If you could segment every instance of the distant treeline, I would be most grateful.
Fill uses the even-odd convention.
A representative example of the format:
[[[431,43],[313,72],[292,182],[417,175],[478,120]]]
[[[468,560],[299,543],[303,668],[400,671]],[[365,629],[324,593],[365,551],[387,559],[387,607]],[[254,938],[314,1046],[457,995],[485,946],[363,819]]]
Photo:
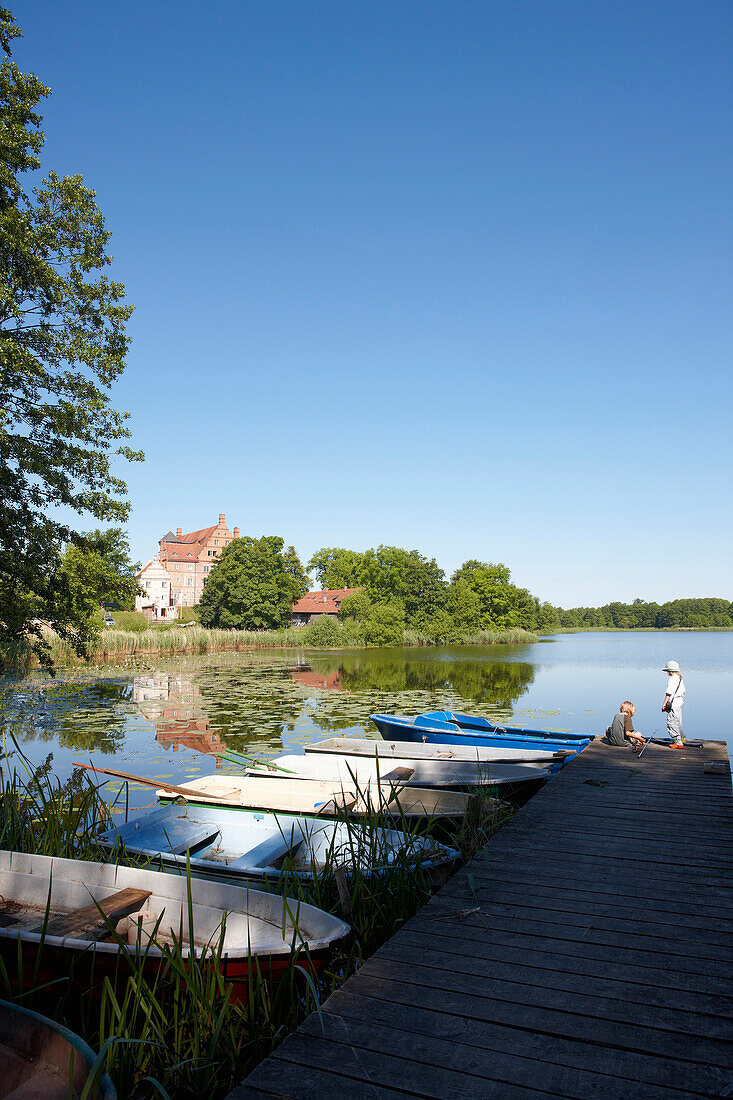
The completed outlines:
[[[538,606],[538,619],[535,625],[536,631],[547,632],[557,629],[579,628],[594,629],[733,629],[733,603],[722,598],[700,598],[679,599],[661,604],[636,599],[630,604],[615,602],[599,607],[579,607],[565,610],[544,604]]]

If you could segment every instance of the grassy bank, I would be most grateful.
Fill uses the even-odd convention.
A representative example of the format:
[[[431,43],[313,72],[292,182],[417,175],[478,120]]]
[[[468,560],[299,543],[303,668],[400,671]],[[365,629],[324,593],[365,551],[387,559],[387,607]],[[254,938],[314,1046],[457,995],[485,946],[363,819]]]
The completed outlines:
[[[406,855],[387,871],[376,875],[353,872],[346,881],[336,867],[327,865],[312,884],[302,882],[284,867],[278,891],[346,917],[353,931],[334,948],[327,969],[317,985],[304,979],[293,955],[284,979],[274,984],[258,972],[254,975],[247,1006],[229,1004],[227,987],[217,970],[222,945],[214,939],[199,957],[186,958],[186,942],[163,945],[165,965],[155,978],[146,977],[136,950],[122,951],[118,981],[105,984],[101,997],[80,996],[71,974],[60,974],[54,984],[36,989],[31,974],[19,975],[16,968],[0,966],[0,997],[22,1003],[73,1029],[102,1054],[101,1068],[110,1074],[121,1099],[163,1097],[220,1099],[240,1080],[387,939],[430,898],[432,887],[429,876]],[[53,776],[50,757],[43,767],[34,771],[16,747],[14,757],[0,764],[0,848],[90,860],[110,858],[97,847],[95,836],[108,820],[108,809],[100,790],[80,774],[63,787]],[[472,799],[470,815],[448,837],[464,858],[471,858],[509,815],[483,792]],[[386,824],[377,813],[371,824]],[[365,841],[354,839],[357,852]]]
[[[138,655],[142,657],[273,648],[360,648],[363,643],[353,634],[334,622],[329,629],[327,643],[318,625],[267,631],[205,629],[198,625],[187,627],[152,627],[141,630],[127,630],[108,628],[102,630],[89,658],[90,664]],[[538,640],[536,635],[520,629],[499,632],[481,631],[471,635],[458,635],[449,639],[436,638],[410,630],[404,632],[402,644],[406,646],[428,646],[440,644],[475,645],[506,645],[529,644]],[[74,653],[72,649],[52,632],[47,633],[54,665],[61,667],[84,663]],[[32,668],[38,663],[22,646],[11,651],[0,644],[0,664],[16,668]]]

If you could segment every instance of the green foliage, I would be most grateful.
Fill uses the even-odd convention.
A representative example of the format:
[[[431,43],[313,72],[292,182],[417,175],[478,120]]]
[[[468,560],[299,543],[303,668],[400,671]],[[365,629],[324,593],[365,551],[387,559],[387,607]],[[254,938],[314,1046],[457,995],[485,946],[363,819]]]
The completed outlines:
[[[62,570],[66,579],[71,602],[76,620],[89,628],[97,622],[100,604],[129,608],[133,607],[136,594],[141,591],[134,575],[140,563],[132,564],[129,558],[129,545],[125,533],[119,528],[113,527],[106,531],[96,530],[77,538],[67,546],[62,558]]]
[[[127,415],[111,408],[108,391],[123,370],[129,341],[124,330],[133,308],[124,303],[124,287],[101,273],[111,261],[106,249],[110,236],[92,190],[84,186],[81,176],[60,177],[53,171],[32,191],[25,190],[22,176],[39,168],[43,137],[38,105],[50,92],[35,75],[24,75],[7,56],[0,67],[0,126],[2,130],[2,154],[0,158],[0,239],[3,243],[0,270],[0,622],[6,643],[29,642],[41,660],[49,663],[39,620],[45,620],[81,654],[89,641],[88,621],[78,621],[78,605],[61,568],[60,548],[74,538],[74,532],[57,518],[59,508],[90,514],[102,522],[124,521],[129,513],[124,482],[111,471],[115,455],[131,460],[142,458],[120,442],[128,438]],[[0,12],[0,42],[8,54],[10,41],[19,33],[9,12]]]
[[[283,539],[277,536],[266,536],[259,539],[244,537],[234,540],[225,548],[212,569],[198,607],[201,624],[205,627],[258,630],[284,627],[290,622],[293,594],[299,583],[296,574],[297,557],[292,547],[283,555]]]
[[[363,589],[359,589],[343,599],[341,603],[338,615],[339,620],[343,623],[350,621],[354,622],[358,624],[365,620],[369,615],[372,606],[372,602],[368,593]]]
[[[317,615],[312,617],[310,623],[302,631],[304,638],[304,644],[311,646],[338,646],[344,644],[344,634],[338,622],[331,615]]]
[[[363,556],[360,552],[337,548],[323,548],[315,553],[310,560],[307,568],[310,573],[315,573],[317,580],[321,587],[325,589],[336,589],[356,587],[360,584],[359,575]]]
[[[452,594],[448,601],[453,600],[461,610],[461,614],[467,617],[471,606],[468,592],[472,593],[478,605],[478,624],[482,629],[503,630],[518,627],[531,630],[534,624],[535,603],[527,589],[521,589],[510,583],[510,572],[507,566],[471,560],[464,563],[454,574],[451,581]],[[466,630],[470,628],[466,622]]]
[[[308,592],[310,586],[308,577],[293,546],[289,546],[282,555],[285,572],[290,582],[290,595],[292,603],[299,600]]]
[[[551,617],[550,630],[561,629],[733,629],[733,604],[723,598],[702,598],[680,599],[663,604],[649,603],[637,598],[630,604],[615,602],[599,607],[579,607],[566,610],[542,604],[542,613],[545,618]],[[542,622],[539,629],[547,629]]]
[[[405,628],[405,614],[403,608],[397,603],[373,604],[366,620],[361,625],[361,631],[366,644],[376,646],[397,646],[402,645]]]

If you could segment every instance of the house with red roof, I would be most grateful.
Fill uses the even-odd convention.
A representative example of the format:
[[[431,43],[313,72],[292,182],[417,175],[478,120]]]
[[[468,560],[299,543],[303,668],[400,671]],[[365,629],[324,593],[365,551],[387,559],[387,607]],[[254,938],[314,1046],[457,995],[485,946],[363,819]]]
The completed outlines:
[[[169,531],[159,541],[159,560],[170,576],[172,597],[175,606],[194,606],[200,599],[211,569],[223,549],[234,539],[239,538],[239,527],[230,531],[226,525],[225,514],[219,514],[219,521],[216,525],[184,534],[181,528],[177,528],[176,533]]]
[[[336,590],[323,590],[309,592],[299,600],[294,602],[292,606],[292,625],[296,626],[308,624],[313,616],[326,614],[336,619],[343,599],[347,596],[357,591],[357,588],[344,588]]]

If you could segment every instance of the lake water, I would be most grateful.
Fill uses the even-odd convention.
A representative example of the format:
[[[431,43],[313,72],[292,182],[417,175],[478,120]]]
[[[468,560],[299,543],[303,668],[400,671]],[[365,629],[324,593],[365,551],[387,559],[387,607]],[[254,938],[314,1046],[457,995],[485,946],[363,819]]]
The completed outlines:
[[[667,726],[661,708],[667,677],[661,668],[670,657],[680,662],[687,691],[684,712],[685,733],[691,737],[730,740],[730,701],[733,696],[733,632],[621,632],[558,635],[528,646],[415,648],[348,651],[264,651],[155,659],[99,668],[59,672],[55,680],[41,673],[0,679],[0,721],[5,732],[13,732],[30,761],[38,765],[52,752],[54,772],[65,781],[76,759],[176,783],[216,770],[215,751],[224,747],[271,756],[332,735],[375,735],[369,716],[374,711],[414,713],[429,709],[460,709],[521,726],[601,734],[624,698],[637,704],[636,729],[663,734]],[[154,791],[137,784],[130,786],[130,805],[139,808],[155,805]],[[109,780],[110,795],[119,788],[119,782]]]

